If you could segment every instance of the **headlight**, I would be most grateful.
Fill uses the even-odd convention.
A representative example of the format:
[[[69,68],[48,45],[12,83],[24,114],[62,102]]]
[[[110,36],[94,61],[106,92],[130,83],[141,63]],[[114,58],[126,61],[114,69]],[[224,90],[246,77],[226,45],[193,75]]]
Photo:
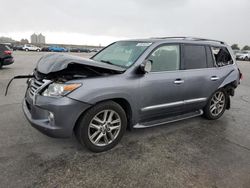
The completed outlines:
[[[80,84],[65,84],[57,83],[54,83],[50,84],[46,90],[41,94],[44,96],[51,96],[49,97],[58,96],[62,96],[66,95],[71,92],[80,87],[82,85]]]

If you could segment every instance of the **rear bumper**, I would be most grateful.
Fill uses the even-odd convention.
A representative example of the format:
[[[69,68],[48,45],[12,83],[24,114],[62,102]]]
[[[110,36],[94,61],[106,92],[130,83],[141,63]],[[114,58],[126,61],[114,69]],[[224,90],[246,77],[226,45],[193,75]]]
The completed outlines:
[[[3,65],[9,65],[14,63],[14,58],[12,57],[8,58],[5,58],[3,61]]]
[[[27,119],[33,127],[48,136],[58,138],[63,138],[72,137],[73,129],[80,115],[92,105],[84,103],[68,98],[69,97],[55,98],[45,97],[38,95],[34,96],[35,100],[31,97],[29,93],[27,92],[26,96],[23,102],[23,111]]]

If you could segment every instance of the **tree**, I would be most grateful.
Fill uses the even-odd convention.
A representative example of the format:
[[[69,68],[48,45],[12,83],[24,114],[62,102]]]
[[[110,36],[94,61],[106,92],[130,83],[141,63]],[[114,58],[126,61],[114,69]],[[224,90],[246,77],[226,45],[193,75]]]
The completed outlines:
[[[7,37],[0,37],[0,43],[12,43],[17,42],[11,38]]]
[[[250,50],[250,46],[247,45],[243,47],[242,50]]]
[[[237,45],[239,44],[234,44],[230,47],[234,50],[240,50],[239,46]]]
[[[26,39],[21,39],[20,43],[21,41],[21,44],[28,44],[30,42]]]

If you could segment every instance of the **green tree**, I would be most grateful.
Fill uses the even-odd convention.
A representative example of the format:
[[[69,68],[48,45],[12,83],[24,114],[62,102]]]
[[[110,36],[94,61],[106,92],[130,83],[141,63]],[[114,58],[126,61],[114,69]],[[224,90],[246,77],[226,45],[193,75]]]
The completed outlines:
[[[239,46],[237,45],[239,44],[234,44],[230,47],[234,50],[240,50]]]
[[[243,47],[242,50],[250,50],[250,46],[247,45]]]

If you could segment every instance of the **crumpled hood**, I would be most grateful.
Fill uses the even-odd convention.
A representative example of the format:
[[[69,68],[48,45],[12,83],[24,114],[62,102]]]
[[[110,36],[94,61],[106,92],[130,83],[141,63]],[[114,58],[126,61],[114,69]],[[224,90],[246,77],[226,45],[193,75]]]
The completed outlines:
[[[48,54],[39,59],[39,60],[35,69],[41,73],[46,74],[63,70],[67,68],[69,64],[77,64],[100,68],[117,71],[119,72],[123,72],[127,69],[120,67],[103,63],[89,59],[76,56],[69,55],[65,54]]]

